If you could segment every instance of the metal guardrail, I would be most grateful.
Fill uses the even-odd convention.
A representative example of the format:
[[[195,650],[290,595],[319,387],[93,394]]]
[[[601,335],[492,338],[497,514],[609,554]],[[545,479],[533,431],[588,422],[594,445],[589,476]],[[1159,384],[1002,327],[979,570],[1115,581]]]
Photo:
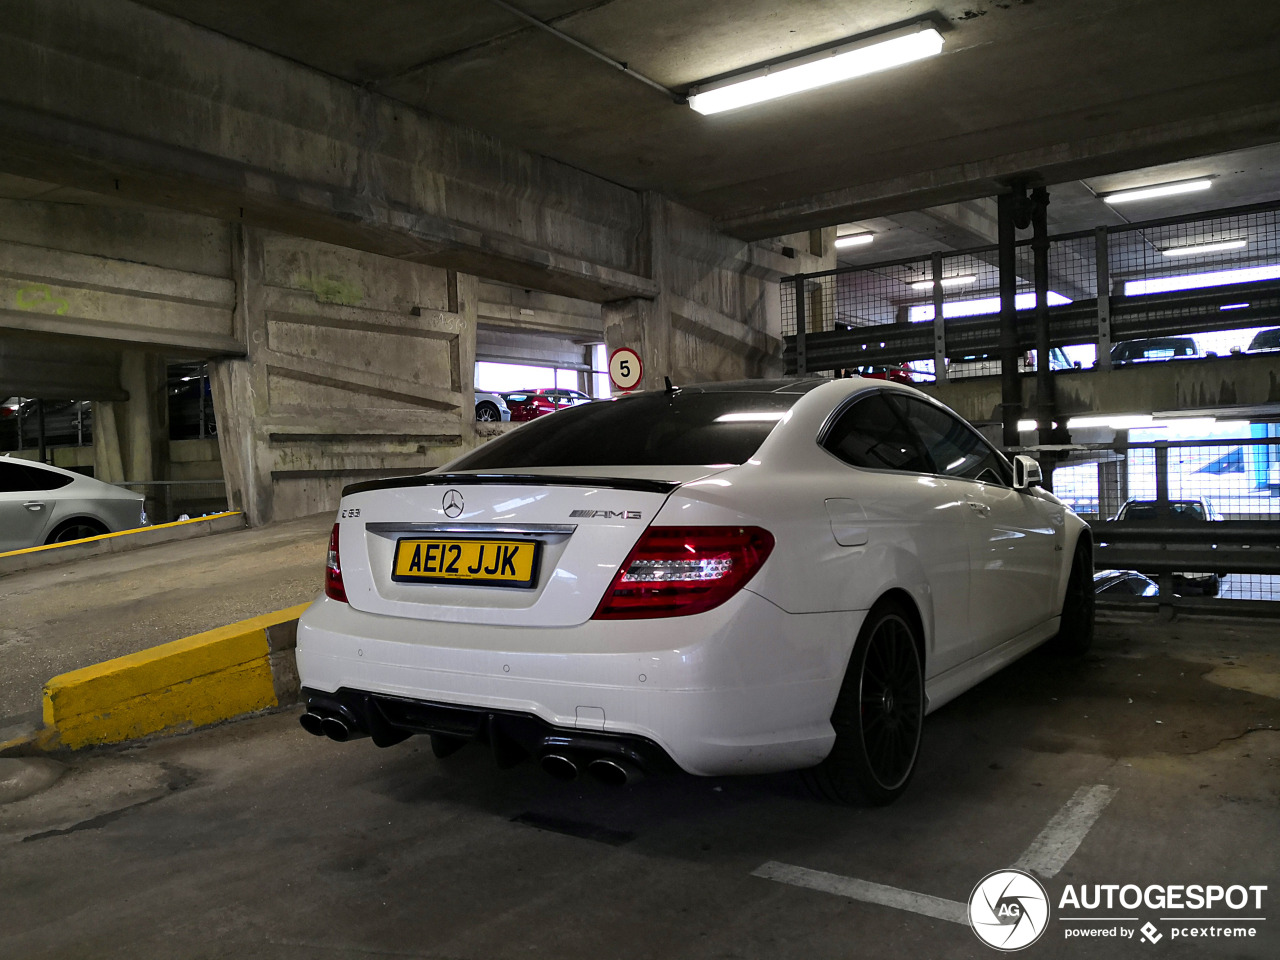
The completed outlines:
[[[1096,569],[1132,569],[1149,575],[1201,570],[1222,574],[1249,574],[1280,575],[1280,521],[1225,520],[1221,521],[1170,523],[1151,523],[1128,521],[1103,521],[1090,524],[1095,541],[1094,560]]]

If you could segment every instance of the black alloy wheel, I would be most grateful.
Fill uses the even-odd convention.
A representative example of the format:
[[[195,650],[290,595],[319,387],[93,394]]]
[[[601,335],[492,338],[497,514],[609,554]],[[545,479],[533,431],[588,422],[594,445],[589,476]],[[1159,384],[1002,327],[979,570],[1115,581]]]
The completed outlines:
[[[916,767],[922,733],[925,701],[922,663],[914,617],[898,602],[886,602],[875,606],[864,622],[830,720],[837,736],[830,755],[818,766],[805,772],[805,779],[820,796],[837,803],[883,805],[894,801],[905,789]]]
[[[1061,615],[1059,632],[1052,642],[1053,649],[1062,655],[1079,657],[1087,653],[1093,642],[1096,601],[1096,592],[1093,582],[1093,564],[1091,548],[1087,539],[1082,538],[1076,547],[1065,593]]]
[[[46,540],[46,544],[61,543],[102,535],[108,532],[103,526],[89,520],[72,520],[58,527]]]

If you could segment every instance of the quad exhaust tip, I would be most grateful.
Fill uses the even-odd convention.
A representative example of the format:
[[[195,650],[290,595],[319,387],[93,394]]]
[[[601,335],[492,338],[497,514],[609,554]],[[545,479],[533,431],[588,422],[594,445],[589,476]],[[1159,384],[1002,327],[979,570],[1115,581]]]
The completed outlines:
[[[574,780],[578,774],[578,766],[569,758],[559,754],[547,754],[542,757],[540,764],[543,770],[557,779],[564,781]]]
[[[599,758],[589,763],[587,771],[601,783],[611,786],[620,787],[642,779],[643,775],[638,768],[624,760],[609,758]]]
[[[344,717],[324,713],[308,711],[299,718],[300,725],[309,733],[316,736],[325,736],[336,742],[346,742],[368,736],[364,731],[356,727]]]
[[[309,733],[315,736],[324,736],[325,734],[323,727],[323,717],[316,713],[308,712],[302,715],[299,721],[302,727]]]

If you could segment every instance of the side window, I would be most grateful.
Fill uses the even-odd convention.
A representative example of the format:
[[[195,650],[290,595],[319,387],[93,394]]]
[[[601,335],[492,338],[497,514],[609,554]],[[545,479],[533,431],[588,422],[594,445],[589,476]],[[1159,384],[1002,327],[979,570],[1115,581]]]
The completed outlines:
[[[0,492],[18,492],[32,489],[25,467],[17,463],[0,461]]]
[[[875,393],[855,401],[833,424],[822,444],[833,455],[854,466],[925,473],[932,470],[927,454],[900,414],[886,399],[883,393]]]
[[[0,461],[0,492],[45,491],[57,489],[72,482],[72,478],[47,470],[13,461]]]
[[[968,424],[943,409],[915,398],[903,398],[906,408],[908,421],[920,436],[934,463],[937,472],[947,476],[1011,485],[1012,478],[1004,461]]]

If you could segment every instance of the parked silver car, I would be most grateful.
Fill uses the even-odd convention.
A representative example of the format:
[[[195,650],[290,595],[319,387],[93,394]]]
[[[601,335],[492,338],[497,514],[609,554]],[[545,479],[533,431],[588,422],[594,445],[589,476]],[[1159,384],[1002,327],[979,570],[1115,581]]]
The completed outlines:
[[[502,396],[495,393],[478,392],[474,393],[475,401],[475,418],[477,422],[486,422],[507,421],[511,420],[511,412]]]
[[[143,495],[63,469],[7,456],[0,456],[0,552],[78,539],[147,525]]]

